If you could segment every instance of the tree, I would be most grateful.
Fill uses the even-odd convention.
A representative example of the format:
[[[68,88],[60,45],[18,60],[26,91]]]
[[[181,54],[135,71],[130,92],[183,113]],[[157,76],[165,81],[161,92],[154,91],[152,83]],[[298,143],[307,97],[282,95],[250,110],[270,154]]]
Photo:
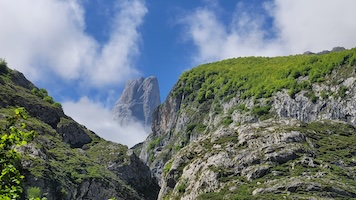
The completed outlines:
[[[7,118],[7,124],[4,129],[0,133],[0,172],[1,170],[0,179],[0,199],[8,200],[15,199],[19,198],[23,191],[22,184],[22,180],[24,177],[18,169],[20,162],[21,154],[17,152],[16,148],[26,144],[34,138],[35,132],[25,130],[26,124],[22,121],[27,118],[27,114],[24,108],[15,109],[15,115]]]

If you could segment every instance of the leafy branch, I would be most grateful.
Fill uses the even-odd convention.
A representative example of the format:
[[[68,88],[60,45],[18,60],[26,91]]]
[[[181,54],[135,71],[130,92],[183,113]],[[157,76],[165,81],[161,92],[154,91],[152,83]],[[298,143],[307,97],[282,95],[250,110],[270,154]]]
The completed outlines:
[[[15,148],[25,145],[34,138],[36,132],[25,130],[26,124],[22,121],[28,117],[28,116],[24,108],[15,109],[15,115],[7,118],[7,124],[4,129],[0,133],[0,172],[1,170],[0,179],[0,199],[9,200],[14,199],[18,199],[23,192],[22,183],[23,176],[18,169],[20,162],[21,154]]]

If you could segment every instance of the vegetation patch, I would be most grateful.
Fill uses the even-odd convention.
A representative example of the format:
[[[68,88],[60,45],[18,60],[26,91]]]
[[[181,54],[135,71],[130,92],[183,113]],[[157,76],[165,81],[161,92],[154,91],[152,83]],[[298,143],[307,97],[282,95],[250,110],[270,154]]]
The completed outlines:
[[[230,125],[233,121],[233,118],[232,120],[231,116],[226,116],[226,118],[225,116],[221,122],[221,124],[225,126],[226,127]]]
[[[213,99],[218,99],[222,100],[229,97],[240,96],[242,99],[251,97],[260,98],[266,98],[270,97],[275,93],[284,89],[288,89],[291,96],[292,97],[301,90],[310,90],[313,83],[324,82],[326,76],[331,74],[333,70],[346,67],[355,64],[356,48],[353,49],[321,55],[301,55],[278,57],[269,58],[267,57],[250,57],[230,59],[202,65],[195,68],[182,74],[173,92],[173,95],[181,95],[185,97],[184,101],[195,101],[201,103]],[[305,81],[299,81],[299,77],[305,77]]]
[[[164,138],[160,137],[157,137],[157,138],[149,143],[147,147],[147,152],[148,152],[154,148],[159,145],[159,144],[162,140]]]
[[[163,172],[164,176],[168,173],[172,166],[173,160],[170,161],[165,164]]]
[[[47,102],[59,108],[62,108],[62,106],[59,102],[55,102],[51,96],[49,96],[47,90],[46,90],[43,88],[42,88],[38,90],[37,88],[33,88],[31,91],[31,93],[42,99]]]

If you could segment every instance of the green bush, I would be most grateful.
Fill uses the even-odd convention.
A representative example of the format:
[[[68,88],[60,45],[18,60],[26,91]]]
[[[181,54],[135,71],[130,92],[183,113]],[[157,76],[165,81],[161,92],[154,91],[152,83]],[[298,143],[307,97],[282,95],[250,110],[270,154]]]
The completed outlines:
[[[0,74],[4,74],[7,73],[7,68],[8,70],[7,66],[7,62],[4,60],[6,59],[0,58]]]
[[[51,104],[54,104],[54,102],[53,98],[49,96],[46,96],[42,99]]]
[[[147,147],[147,152],[151,150],[157,146],[162,140],[162,137],[157,137],[157,138],[149,143]]]
[[[164,176],[168,173],[172,166],[173,161],[170,161],[165,164],[163,172]]]
[[[42,88],[38,90],[37,88],[33,88],[31,91],[31,93],[42,99],[47,102],[58,108],[62,109],[62,105],[58,102],[55,102],[53,98],[50,96],[48,94],[47,90]]]
[[[27,119],[27,114],[24,108],[17,108],[15,112],[14,116],[7,118],[8,123],[0,133],[0,183],[0,199],[18,199],[21,195],[23,191],[22,184],[22,180],[24,177],[17,168],[19,167],[20,163],[21,154],[17,152],[15,148],[26,144],[34,138],[35,132],[26,130],[26,124],[20,121],[22,119]]]
[[[221,123],[223,124],[221,125],[228,126],[233,122],[233,121],[231,117],[232,116],[228,116],[224,118]]]
[[[27,190],[27,196],[29,199],[34,198],[40,198],[41,196],[41,191],[39,187],[29,187]]]
[[[62,109],[62,107],[61,103],[57,102],[54,102],[53,105],[58,108]]]

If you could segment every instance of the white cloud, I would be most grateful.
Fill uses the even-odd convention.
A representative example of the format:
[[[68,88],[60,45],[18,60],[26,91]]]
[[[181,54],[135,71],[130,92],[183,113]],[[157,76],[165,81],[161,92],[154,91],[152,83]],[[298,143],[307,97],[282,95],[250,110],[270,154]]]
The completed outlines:
[[[102,104],[90,101],[87,97],[83,97],[77,102],[70,101],[62,103],[64,109],[66,114],[70,116],[79,123],[84,124],[88,128],[93,131],[101,137],[107,140],[127,145],[127,146],[131,147],[136,144],[145,140],[148,134],[142,124],[138,123],[133,123],[129,125],[125,126],[121,126],[113,120],[113,116],[110,110],[106,109]]]
[[[32,80],[44,79],[50,72],[66,80],[78,80],[85,85],[99,87],[112,84],[117,84],[138,73],[134,68],[132,62],[134,57],[139,53],[138,44],[140,36],[136,29],[141,25],[143,17],[148,12],[142,0],[125,0],[117,1],[117,12],[112,21],[113,22],[109,40],[106,44],[100,44],[92,37],[85,32],[84,10],[79,0],[35,0],[31,1],[23,0],[10,1],[0,0],[0,6],[2,10],[0,14],[0,56],[5,58],[11,67],[18,69]]]
[[[342,46],[347,48],[356,47],[356,28],[355,24],[356,14],[353,9],[356,5],[356,1],[350,0],[331,0],[327,1],[321,0],[300,0],[296,1],[288,0],[277,0],[264,5],[266,13],[252,13],[250,9],[246,9],[245,4],[237,3],[234,13],[230,19],[224,22],[219,17],[221,14],[219,9],[209,6],[197,8],[185,17],[181,22],[185,27],[185,35],[187,39],[193,42],[197,49],[194,59],[194,64],[214,61],[233,57],[259,55],[260,56],[268,56],[283,55],[301,53],[308,50],[317,52],[337,46]],[[269,16],[273,19],[270,29],[265,29],[266,21]],[[275,33],[275,37],[269,38],[271,29]]]
[[[280,35],[279,35],[285,46],[293,53],[300,53],[307,50],[314,51],[319,51],[331,48],[337,46],[342,46],[346,48],[351,48],[356,46],[356,26],[355,21],[356,17],[356,13],[354,9],[356,6],[356,1],[352,0],[312,0],[300,0],[296,1],[288,0],[275,0],[275,7],[270,11],[275,20]]]

